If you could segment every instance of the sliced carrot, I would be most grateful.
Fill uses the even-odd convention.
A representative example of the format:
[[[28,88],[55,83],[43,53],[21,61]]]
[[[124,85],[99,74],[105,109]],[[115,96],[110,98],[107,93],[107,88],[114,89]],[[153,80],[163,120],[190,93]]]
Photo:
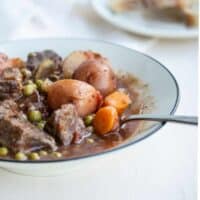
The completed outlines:
[[[110,106],[107,106],[100,108],[97,112],[93,121],[93,125],[95,130],[98,134],[104,135],[117,128],[119,124],[119,120],[117,111],[114,107]]]
[[[116,108],[119,115],[121,115],[124,111],[129,105],[131,102],[131,100],[129,96],[123,92],[117,91],[116,91],[112,93],[105,98],[104,103],[105,106],[112,106]]]
[[[22,59],[18,58],[13,58],[8,60],[8,65],[11,67],[21,68],[25,67],[25,63]]]

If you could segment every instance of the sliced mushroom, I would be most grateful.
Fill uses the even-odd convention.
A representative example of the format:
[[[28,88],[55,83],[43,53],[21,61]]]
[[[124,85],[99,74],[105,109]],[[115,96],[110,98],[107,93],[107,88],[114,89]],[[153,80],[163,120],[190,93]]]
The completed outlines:
[[[27,60],[27,67],[31,72],[32,70],[33,75],[35,78],[36,79],[43,79],[43,80],[47,78],[51,79],[52,75],[53,77],[56,75],[60,78],[61,78],[63,74],[62,71],[62,58],[55,52],[51,50],[44,50],[46,51],[38,52],[34,52],[29,54]]]
[[[53,61],[49,59],[46,59],[42,61],[39,66],[37,70],[35,75],[35,79],[42,79],[42,80],[47,78],[53,73],[55,69],[55,65]]]

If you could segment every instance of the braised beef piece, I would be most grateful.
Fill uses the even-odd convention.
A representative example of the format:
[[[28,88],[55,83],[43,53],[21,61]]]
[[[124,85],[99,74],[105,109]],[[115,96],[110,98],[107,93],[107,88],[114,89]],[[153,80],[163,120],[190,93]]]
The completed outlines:
[[[68,104],[64,105],[59,109],[55,111],[54,112],[50,120],[47,125],[48,126],[48,130],[57,138],[61,144],[66,146],[73,142],[74,143],[80,143],[84,138],[89,136],[91,134],[91,130],[85,127],[83,120],[79,117],[75,107],[73,104]]]
[[[11,98],[16,98],[20,95],[18,95],[18,91],[20,90],[19,85],[16,83],[17,82],[12,80],[8,81],[4,80],[0,80],[0,100],[3,100]]]
[[[27,119],[23,117],[23,113],[18,111],[18,108],[15,102],[11,100],[6,100],[1,103],[0,108],[0,143],[11,149],[14,152],[23,152],[28,153],[32,151],[41,149],[45,148],[53,150],[56,150],[56,146],[55,141],[53,138],[30,123]]]
[[[0,108],[0,120],[5,117],[12,117],[17,115],[18,113],[18,107],[16,103],[12,100],[6,100],[2,102],[1,101]]]
[[[46,51],[38,52],[34,52],[29,54],[27,60],[27,68],[32,71],[36,79],[43,79],[48,78],[53,81],[57,80],[61,78],[62,78],[62,59],[58,54],[51,50],[44,50]]]
[[[47,97],[46,99],[45,94],[38,94],[40,93],[36,90],[33,94],[27,97],[26,96],[22,96],[18,101],[19,109],[26,113],[30,110],[32,109],[39,110],[42,114],[44,118],[50,117],[49,116],[49,110],[47,102]]]
[[[0,76],[0,101],[3,100],[11,98],[17,99],[18,98],[21,96],[22,86],[22,75],[19,69],[15,68],[5,68]]]
[[[84,138],[88,137],[92,134],[93,130],[93,127],[85,127],[85,125],[82,119],[79,117],[77,121],[76,131],[74,133],[73,143],[78,144],[80,144],[83,140]]]
[[[17,68],[8,68],[4,69],[1,75],[1,79],[9,81],[9,80],[13,80],[17,82],[19,83],[17,84],[21,84],[22,83],[22,79],[23,77],[19,69]]]

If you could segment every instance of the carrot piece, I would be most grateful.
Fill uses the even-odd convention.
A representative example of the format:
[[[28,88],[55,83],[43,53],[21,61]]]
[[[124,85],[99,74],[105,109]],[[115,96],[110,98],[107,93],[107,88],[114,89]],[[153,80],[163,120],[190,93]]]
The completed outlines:
[[[105,96],[104,105],[107,106],[112,106],[116,108],[119,115],[121,115],[124,111],[129,105],[131,102],[131,100],[129,96],[123,92],[117,91],[116,91],[112,93],[106,97]]]
[[[11,67],[21,68],[25,67],[25,62],[19,58],[13,58],[8,60],[8,65]]]
[[[97,112],[93,121],[94,130],[99,134],[104,135],[117,128],[119,124],[119,119],[117,111],[114,107],[110,106],[106,106],[101,108],[97,111]]]

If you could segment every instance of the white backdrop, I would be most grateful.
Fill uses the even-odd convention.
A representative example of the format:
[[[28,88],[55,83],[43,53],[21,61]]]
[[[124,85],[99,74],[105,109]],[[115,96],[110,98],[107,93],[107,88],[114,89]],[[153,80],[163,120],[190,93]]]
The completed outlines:
[[[0,195],[1,199],[9,200],[46,199],[50,200],[61,199],[68,199],[76,200],[80,199],[95,200],[134,200],[144,200],[148,199],[157,200],[196,200],[196,179],[197,133],[197,128],[195,127],[173,124],[167,124],[164,128],[146,140],[126,149],[119,154],[121,162],[106,163],[101,166],[92,166],[85,171],[75,171],[60,177],[42,178],[38,178],[26,177],[13,174],[0,170]],[[180,86],[181,92],[181,100],[176,114],[189,114],[193,115],[197,114],[197,57],[198,45],[196,39],[190,40],[160,40],[153,38],[148,38],[126,33],[108,24],[96,15],[90,6],[88,0],[59,0],[55,1],[43,0],[1,0],[0,13],[0,40],[46,37],[69,37],[96,38],[115,42],[147,53],[154,57],[166,65],[175,76]]]

